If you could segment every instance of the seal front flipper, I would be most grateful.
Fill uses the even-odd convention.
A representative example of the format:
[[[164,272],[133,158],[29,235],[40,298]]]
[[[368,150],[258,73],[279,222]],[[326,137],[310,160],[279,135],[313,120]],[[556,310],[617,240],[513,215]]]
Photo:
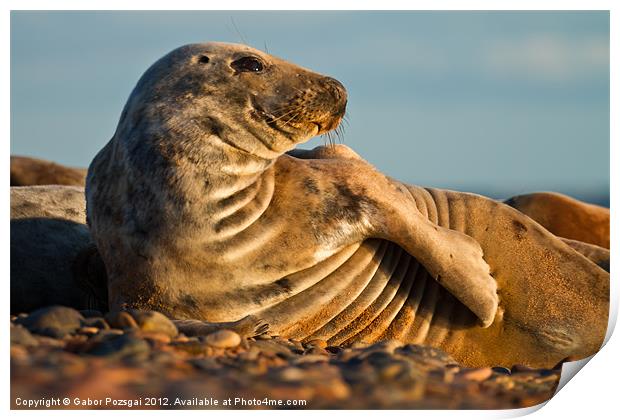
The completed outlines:
[[[387,233],[384,238],[397,243],[420,262],[435,279],[457,299],[475,314],[480,319],[482,327],[487,327],[492,324],[496,314],[499,302],[497,291],[497,283],[491,275],[489,266],[483,257],[483,252],[479,243],[474,239],[463,233],[438,226],[422,216],[414,205],[403,206],[402,202],[395,207],[398,217],[390,217],[385,219],[385,225]]]

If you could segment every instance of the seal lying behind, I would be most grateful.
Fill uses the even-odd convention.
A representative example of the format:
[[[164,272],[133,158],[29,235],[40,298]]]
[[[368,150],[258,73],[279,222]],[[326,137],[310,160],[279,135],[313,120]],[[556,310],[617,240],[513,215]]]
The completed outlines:
[[[275,333],[301,339],[322,338],[333,344],[391,338],[442,347],[463,364],[552,366],[567,356],[583,358],[599,350],[607,325],[610,275],[528,217],[506,205],[481,196],[405,185],[380,173],[345,146],[287,155],[298,144],[337,127],[346,108],[346,92],[341,83],[243,45],[212,43],[183,46],[159,60],[142,76],[123,110],[115,135],[90,164],[86,188],[88,222],[108,272],[109,306],[155,309],[173,317],[231,321],[252,314],[267,320]]]
[[[84,191],[82,187],[53,185],[53,186],[11,187],[10,256],[11,313],[28,312],[44,306],[55,305],[71,306],[80,309],[100,309],[107,306],[107,298],[105,269],[92,242],[85,220],[85,210]]]
[[[559,193],[549,192],[539,192],[512,197],[504,202],[535,220],[551,232],[562,237],[592,244],[609,249],[610,245],[610,209],[583,202]]]
[[[17,186],[46,185],[64,185],[85,186],[86,169],[69,167],[45,160],[20,156],[11,156],[10,163],[10,186]]]

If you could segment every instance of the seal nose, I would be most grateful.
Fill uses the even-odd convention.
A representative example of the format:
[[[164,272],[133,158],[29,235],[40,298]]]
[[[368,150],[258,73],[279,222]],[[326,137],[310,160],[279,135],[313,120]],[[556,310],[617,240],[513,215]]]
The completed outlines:
[[[335,79],[330,77],[326,77],[326,86],[332,96],[339,102],[346,102],[347,97],[347,93],[345,88],[339,81]]]
[[[347,93],[345,87],[339,81],[335,79],[330,77],[325,77],[325,88],[330,97],[334,100],[333,106],[333,110],[335,110],[335,113],[339,115],[343,115],[346,109],[347,99]]]

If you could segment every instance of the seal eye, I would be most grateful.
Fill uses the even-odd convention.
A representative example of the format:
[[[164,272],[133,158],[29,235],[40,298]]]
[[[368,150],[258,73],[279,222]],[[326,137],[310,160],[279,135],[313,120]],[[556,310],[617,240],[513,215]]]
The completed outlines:
[[[243,57],[231,63],[231,67],[238,72],[253,72],[257,73],[263,70],[263,65],[261,61],[254,57]]]
[[[199,59],[198,61],[203,64],[209,63],[210,60],[208,56],[202,55]]]

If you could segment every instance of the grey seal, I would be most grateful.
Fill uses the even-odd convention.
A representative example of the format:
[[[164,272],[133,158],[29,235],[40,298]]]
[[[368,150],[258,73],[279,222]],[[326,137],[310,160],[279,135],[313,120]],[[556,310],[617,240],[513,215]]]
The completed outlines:
[[[477,195],[407,185],[383,175],[346,146],[318,148],[312,151],[293,151],[295,146],[337,127],[345,111],[347,94],[341,83],[247,46],[217,43],[183,45],[149,67],[134,89],[122,113],[115,135],[89,165],[86,187],[88,223],[108,273],[109,307],[158,310],[171,317],[218,322],[231,322],[251,315],[268,321],[274,333],[302,339],[322,338],[333,344],[391,338],[441,347],[465,364],[550,366],[567,357],[585,357],[597,351],[606,332],[609,294],[609,274],[528,217],[505,204]]]

